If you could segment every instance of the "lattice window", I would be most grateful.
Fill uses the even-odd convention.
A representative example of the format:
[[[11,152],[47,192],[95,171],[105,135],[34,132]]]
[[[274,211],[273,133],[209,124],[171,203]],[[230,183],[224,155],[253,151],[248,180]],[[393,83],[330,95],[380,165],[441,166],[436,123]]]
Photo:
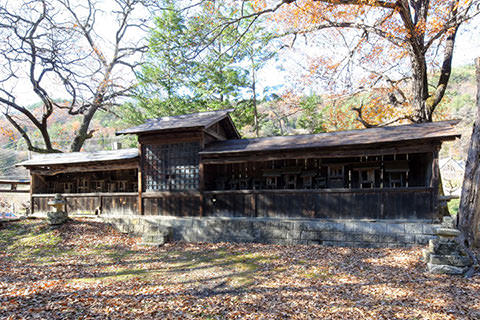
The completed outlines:
[[[143,145],[144,162],[145,182],[146,191],[179,190],[193,190],[198,189],[199,181],[199,157],[200,145],[196,142],[191,142],[187,143],[166,144],[154,145]]]

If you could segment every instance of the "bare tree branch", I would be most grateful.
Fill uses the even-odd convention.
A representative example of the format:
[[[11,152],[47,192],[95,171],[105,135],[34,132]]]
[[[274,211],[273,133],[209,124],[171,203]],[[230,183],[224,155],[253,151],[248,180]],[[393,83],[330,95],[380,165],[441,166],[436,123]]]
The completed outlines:
[[[55,152],[48,129],[48,123],[57,110],[63,110],[73,117],[79,117],[80,127],[73,135],[70,150],[79,151],[87,139],[91,138],[94,133],[90,128],[93,118],[98,110],[107,110],[113,105],[118,105],[123,97],[130,97],[136,81],[135,72],[141,66],[142,54],[146,52],[146,41],[139,35],[147,30],[151,20],[145,17],[145,12],[161,9],[157,3],[141,0],[110,0],[111,13],[103,12],[100,7],[103,3],[92,0],[32,0],[21,5],[9,4],[0,8],[0,33],[5,37],[0,42],[0,56],[7,62],[5,68],[0,71],[0,106],[5,114],[10,116],[9,121],[25,140],[29,149],[38,152]],[[34,112],[16,102],[14,81],[28,80],[32,87],[32,91],[42,102],[42,106]],[[99,14],[111,17],[116,29],[111,39],[104,39],[98,23]],[[40,132],[43,141],[38,145],[34,145],[30,135],[35,131]],[[64,95],[64,102],[56,102],[54,97]],[[13,116],[22,118],[26,125],[21,125]],[[136,9],[145,11],[142,16],[136,13]]]

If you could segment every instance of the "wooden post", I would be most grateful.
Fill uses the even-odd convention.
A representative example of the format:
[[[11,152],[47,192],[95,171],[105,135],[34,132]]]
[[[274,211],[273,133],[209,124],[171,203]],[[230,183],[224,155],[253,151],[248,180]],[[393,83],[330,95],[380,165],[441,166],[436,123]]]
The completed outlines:
[[[205,185],[204,164],[201,159],[199,155],[199,188],[200,196],[199,203],[200,201],[199,215],[202,216],[204,215],[204,195]],[[202,130],[201,137],[200,146],[200,150],[203,150],[205,146],[205,134]]]
[[[34,212],[34,204],[33,195],[36,187],[37,179],[37,175],[34,174],[30,174],[30,214],[33,214]]]
[[[438,201],[439,197],[439,177],[440,173],[439,166],[439,147],[436,147],[432,154],[432,163],[431,172],[432,170],[431,176],[430,185],[433,189],[433,198],[434,218],[442,219],[440,218],[442,218]]]
[[[139,155],[138,176],[138,201],[137,205],[138,209],[138,212],[140,215],[144,215],[143,196],[143,162],[142,144],[140,142],[139,149]]]

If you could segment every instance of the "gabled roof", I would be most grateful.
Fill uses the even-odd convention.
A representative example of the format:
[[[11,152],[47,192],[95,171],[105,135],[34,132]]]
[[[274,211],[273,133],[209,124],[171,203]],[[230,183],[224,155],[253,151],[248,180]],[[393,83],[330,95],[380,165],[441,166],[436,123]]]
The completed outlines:
[[[106,161],[125,160],[137,158],[139,156],[139,152],[137,148],[133,148],[131,149],[124,149],[108,151],[88,152],[59,153],[38,155],[29,160],[16,164],[16,166],[43,166],[67,164],[77,164],[95,162]]]
[[[207,155],[212,154],[236,153],[262,151],[269,151],[308,148],[324,148],[374,144],[383,143],[407,141],[411,141],[423,139],[442,140],[452,140],[460,136],[460,133],[455,129],[455,125],[460,121],[457,120],[444,121],[428,123],[381,127],[375,128],[345,131],[341,131],[307,135],[280,136],[250,139],[242,139],[221,141],[215,142],[207,146],[200,154]]]
[[[117,135],[124,134],[136,134],[154,132],[166,130],[186,128],[207,128],[216,123],[226,118],[231,122],[229,114],[234,109],[227,109],[223,110],[211,111],[183,115],[163,117],[149,120],[145,123],[141,125],[116,132]],[[232,122],[231,125],[235,131],[238,138],[239,136]]]

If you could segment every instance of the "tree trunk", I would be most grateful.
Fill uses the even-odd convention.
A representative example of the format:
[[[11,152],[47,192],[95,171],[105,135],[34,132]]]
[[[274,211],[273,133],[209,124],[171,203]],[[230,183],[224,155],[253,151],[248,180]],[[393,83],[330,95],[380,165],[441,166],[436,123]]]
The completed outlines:
[[[425,59],[418,54],[416,56],[414,51],[412,54],[412,69],[413,73],[412,76],[412,89],[413,93],[412,95],[413,99],[412,103],[413,111],[412,120],[416,123],[432,122],[432,119],[428,115],[426,108],[426,100],[428,99],[428,95],[427,68]]]
[[[458,228],[462,231],[462,239],[467,247],[476,246],[480,246],[480,171],[480,58],[476,58],[476,65],[477,89],[477,114],[473,129],[466,165],[458,216],[457,219]]]
[[[79,152],[83,146],[86,140],[91,138],[93,134],[94,130],[88,131],[92,120],[96,112],[100,107],[97,105],[93,105],[84,116],[82,123],[76,135],[73,140],[71,147],[70,152]]]

